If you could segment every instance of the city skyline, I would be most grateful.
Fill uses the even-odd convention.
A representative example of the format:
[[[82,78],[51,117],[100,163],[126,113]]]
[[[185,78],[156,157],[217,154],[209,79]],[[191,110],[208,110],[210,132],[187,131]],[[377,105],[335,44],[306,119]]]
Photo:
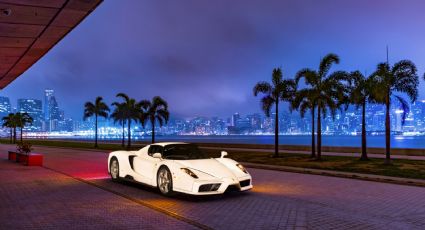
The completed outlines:
[[[170,122],[162,128],[157,128],[162,135],[236,135],[241,134],[257,135],[272,134],[274,130],[274,113],[269,117],[265,117],[263,111],[259,110],[252,114],[230,113],[226,116],[196,116],[185,118],[175,116],[171,114]],[[56,91],[52,89],[45,89],[42,98],[22,98],[18,99],[15,107],[8,97],[0,96],[0,115],[5,116],[10,112],[28,112],[34,119],[33,124],[27,127],[26,131],[37,132],[86,132],[93,131],[94,124],[91,118],[84,122],[82,116],[76,118],[67,116],[67,111],[60,107],[55,96]],[[391,107],[391,129],[396,133],[410,135],[425,135],[425,99],[412,104],[404,124],[403,125],[401,113],[398,103]],[[354,106],[350,106],[346,111],[338,112],[333,119],[330,114],[323,117],[323,133],[327,135],[359,135],[361,123],[361,111]],[[289,106],[286,102],[279,113],[279,133],[287,135],[308,135],[311,131],[311,117],[308,113],[304,118],[296,111],[290,112]],[[384,131],[384,105],[378,104],[368,104],[366,112],[367,120],[366,124],[368,135],[382,135]],[[103,128],[103,135],[109,135],[113,136],[120,132],[120,127],[109,118],[101,119],[99,127]],[[132,129],[136,136],[149,135],[148,124],[144,130],[137,123]]]
[[[389,58],[390,64],[402,59],[409,59],[416,63],[420,76],[425,72],[425,49],[417,45],[425,40],[425,34],[420,29],[425,17],[421,10],[425,5],[423,1],[410,0],[408,4],[400,4],[396,1],[353,1],[341,3],[337,1],[271,1],[265,4],[261,1],[217,1],[206,3],[188,1],[163,3],[159,2],[131,1],[126,2],[106,1],[42,59],[4,90],[1,95],[9,96],[13,102],[20,98],[37,98],[40,91],[50,87],[56,89],[61,104],[71,117],[80,117],[82,103],[103,95],[106,101],[114,101],[117,93],[123,92],[134,98],[143,99],[159,95],[169,102],[171,112],[179,117],[207,116],[211,115],[224,116],[232,112],[253,113],[260,109],[259,100],[252,95],[252,87],[256,82],[269,79],[273,68],[282,67],[284,76],[291,79],[300,68],[315,67],[320,58],[332,51],[341,57],[341,63],[332,69],[339,70],[359,70],[364,73],[372,73],[377,63],[386,60],[386,46],[389,45]],[[421,78],[419,99],[424,100],[425,84]]]

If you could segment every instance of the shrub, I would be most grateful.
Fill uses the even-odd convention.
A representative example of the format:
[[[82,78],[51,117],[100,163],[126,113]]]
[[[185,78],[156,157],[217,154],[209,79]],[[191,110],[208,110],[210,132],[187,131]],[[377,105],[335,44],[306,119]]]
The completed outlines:
[[[18,152],[27,154],[27,155],[33,150],[32,145],[31,143],[27,142],[22,142],[17,144],[17,150]]]

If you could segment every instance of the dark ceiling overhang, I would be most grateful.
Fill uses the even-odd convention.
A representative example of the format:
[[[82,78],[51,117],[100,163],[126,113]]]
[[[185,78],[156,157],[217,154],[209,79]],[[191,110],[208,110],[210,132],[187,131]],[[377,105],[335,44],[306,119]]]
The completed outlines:
[[[65,36],[71,31],[100,4],[103,0],[0,0],[0,89],[4,88],[23,73],[42,57]]]

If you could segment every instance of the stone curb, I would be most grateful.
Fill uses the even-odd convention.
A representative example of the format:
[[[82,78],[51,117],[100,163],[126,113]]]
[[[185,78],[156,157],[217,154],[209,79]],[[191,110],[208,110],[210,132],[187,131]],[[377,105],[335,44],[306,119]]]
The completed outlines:
[[[252,168],[270,170],[290,172],[295,173],[299,173],[317,175],[345,178],[362,180],[394,184],[405,185],[421,187],[425,187],[425,180],[418,179],[402,178],[386,176],[382,176],[369,174],[356,173],[336,171],[315,169],[304,168],[300,168],[287,166],[281,166],[260,164],[244,162],[242,162],[245,167]]]

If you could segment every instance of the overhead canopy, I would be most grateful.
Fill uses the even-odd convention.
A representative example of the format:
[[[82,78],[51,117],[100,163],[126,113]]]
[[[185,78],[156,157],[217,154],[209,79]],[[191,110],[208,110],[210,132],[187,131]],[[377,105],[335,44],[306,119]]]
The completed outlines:
[[[74,28],[100,4],[103,0],[0,0],[0,89],[4,88],[28,69]]]

